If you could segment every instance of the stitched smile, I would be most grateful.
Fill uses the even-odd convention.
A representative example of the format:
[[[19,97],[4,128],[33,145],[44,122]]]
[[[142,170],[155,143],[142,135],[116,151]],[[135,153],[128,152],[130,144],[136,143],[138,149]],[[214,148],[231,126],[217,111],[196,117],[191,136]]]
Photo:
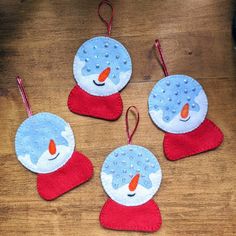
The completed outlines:
[[[93,83],[97,86],[104,86],[105,84],[106,83],[99,84],[95,82],[97,81],[93,80]]]
[[[126,194],[130,197],[132,197],[136,195],[136,193],[132,193],[134,194]]]
[[[47,159],[51,161],[52,160],[56,159],[59,155],[61,153],[59,153],[53,158],[49,159]]]
[[[189,115],[188,119],[184,120],[180,119],[180,121],[187,122],[191,117]]]

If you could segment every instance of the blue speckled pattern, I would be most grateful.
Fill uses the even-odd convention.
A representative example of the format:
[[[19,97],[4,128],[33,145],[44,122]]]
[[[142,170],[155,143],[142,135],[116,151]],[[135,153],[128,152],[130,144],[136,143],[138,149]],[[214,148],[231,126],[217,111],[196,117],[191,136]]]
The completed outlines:
[[[102,167],[102,171],[113,176],[112,183],[113,189],[117,189],[126,184],[130,183],[131,179],[138,173],[140,174],[139,184],[148,189],[152,187],[152,183],[149,177],[150,173],[156,173],[160,168],[158,161],[155,157],[150,151],[143,147],[135,145],[127,145],[118,148],[108,155]]]
[[[149,110],[163,110],[163,120],[166,122],[170,122],[176,115],[176,114],[180,112],[182,108],[186,103],[190,103],[190,110],[199,111],[199,105],[194,100],[202,89],[202,86],[195,80],[188,76],[182,75],[177,75],[173,76],[169,76],[158,81],[151,92],[149,99]]]
[[[17,131],[15,141],[15,145],[16,153],[21,163],[27,168],[34,172],[41,173],[45,172],[49,172],[56,169],[61,165],[68,159],[69,159],[74,149],[74,137],[70,125],[61,118],[51,113],[42,112],[29,117],[21,124]],[[40,170],[41,167],[37,166],[39,160],[43,153],[48,152],[48,149],[50,140],[54,141],[58,150],[59,150],[61,155],[53,161],[47,162],[45,159],[45,166],[48,165],[47,167],[41,171]],[[67,151],[64,153],[65,149]],[[49,165],[52,165],[51,168]]]
[[[111,69],[111,79],[114,84],[118,84],[120,79],[119,75],[121,71],[125,72],[130,70],[131,64],[131,60],[129,55],[127,51],[122,44],[115,40],[111,38],[107,37],[97,37],[89,40],[83,43],[79,49],[76,54],[81,60],[86,62],[86,65],[82,69],[82,74],[85,75],[97,74],[104,70],[108,65]]]
[[[190,77],[185,75],[170,75],[160,80],[156,83],[149,96],[148,102],[149,108],[149,112],[154,122],[162,129],[168,132],[175,133],[181,133],[188,132],[198,127],[202,122],[207,114],[208,104],[206,95],[201,85],[197,81]],[[189,104],[189,119],[183,122],[178,118],[185,104]]]
[[[130,56],[127,50],[121,43],[114,39],[107,37],[99,36],[101,37],[95,37],[91,39],[84,42],[78,50],[75,56],[74,64],[73,66],[74,76],[79,86],[90,94],[102,96],[103,95],[109,95],[119,91],[127,84],[131,76],[132,70],[132,65]],[[98,75],[108,67],[110,67],[110,73],[108,78],[109,82],[106,81],[105,85],[97,87],[92,83],[89,82],[91,77],[99,85]]]

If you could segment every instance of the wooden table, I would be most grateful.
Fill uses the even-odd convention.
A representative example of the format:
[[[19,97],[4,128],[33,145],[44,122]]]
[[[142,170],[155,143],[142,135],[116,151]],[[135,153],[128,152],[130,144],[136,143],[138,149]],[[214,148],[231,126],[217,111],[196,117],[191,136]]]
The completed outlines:
[[[233,8],[233,1],[225,0],[170,0],[160,1],[152,0],[140,1],[134,0],[120,1],[113,1],[115,16],[111,36],[125,44],[133,58],[133,75],[129,84],[122,92],[124,109],[133,104],[139,108],[141,115],[140,125],[132,143],[147,147],[157,155],[163,171],[163,180],[161,188],[155,196],[155,200],[159,205],[163,218],[162,229],[154,235],[220,235],[236,235],[235,195],[236,179],[236,147],[235,143],[236,119],[235,95],[236,87],[235,53],[231,36],[231,23]],[[68,95],[75,83],[72,72],[72,64],[75,53],[82,42],[94,36],[104,34],[106,28],[96,15],[97,1],[78,0],[48,1],[23,1],[7,0],[0,3],[0,53],[1,57],[0,66],[1,75],[0,84],[0,235],[110,235],[147,235],[139,232],[119,232],[102,229],[98,220],[100,210],[107,197],[102,188],[99,176],[101,167],[106,155],[118,146],[126,144],[126,136],[124,122],[124,114],[117,122],[109,122],[75,115],[69,111],[66,104]],[[23,168],[17,160],[14,149],[14,139],[17,128],[27,116],[15,80],[16,75],[22,76],[34,112],[48,111],[57,114],[70,122],[76,137],[76,149],[81,151],[91,159],[94,165],[95,174],[92,180],[52,202],[46,202],[39,197],[36,190],[36,175]],[[154,84],[163,77],[163,73],[155,58],[152,47],[154,40],[158,37],[161,41],[169,72],[187,74],[197,79],[204,87],[209,99],[209,109],[208,118],[212,119],[223,131],[225,136],[224,144],[216,150],[174,162],[167,161],[163,154],[162,145],[163,133],[151,121],[147,112],[147,97]]]

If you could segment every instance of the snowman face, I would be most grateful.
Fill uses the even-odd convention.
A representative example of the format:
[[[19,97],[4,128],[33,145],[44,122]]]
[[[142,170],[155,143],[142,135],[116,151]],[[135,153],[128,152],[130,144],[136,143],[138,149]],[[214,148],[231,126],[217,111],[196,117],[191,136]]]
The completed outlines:
[[[132,71],[131,59],[128,52],[122,44],[115,40],[108,37],[95,37],[83,43],[76,53],[73,66],[73,70],[74,76],[78,84],[81,88],[87,92],[92,95],[99,96],[107,96],[116,93],[125,87],[130,79]]]
[[[39,113],[32,116],[25,120],[18,129],[16,134],[15,143],[15,147],[17,156],[19,161],[28,169],[34,172],[39,173],[49,173],[54,171],[63,166],[68,160],[71,156],[74,150],[75,142],[73,133],[71,128],[69,124],[65,122],[62,118],[50,113]]]
[[[112,199],[120,204],[128,206],[135,206],[140,205],[145,203],[152,198],[158,189],[160,185],[162,176],[161,169],[157,160],[153,154],[150,151],[143,147],[134,145],[127,145],[118,148],[108,155],[102,167],[101,178],[102,184],[106,192],[110,197]]]
[[[166,77],[157,82],[150,94],[148,102],[149,104],[149,113],[154,123],[160,128],[170,133],[184,133],[189,132],[197,128],[204,120],[206,116],[208,108],[208,103],[206,95],[201,85],[197,81],[190,77],[185,75],[173,75]]]

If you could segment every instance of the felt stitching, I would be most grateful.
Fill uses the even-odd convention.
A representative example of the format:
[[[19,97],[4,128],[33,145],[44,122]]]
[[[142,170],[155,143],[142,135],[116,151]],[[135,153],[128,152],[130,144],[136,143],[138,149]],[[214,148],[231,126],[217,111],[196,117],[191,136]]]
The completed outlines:
[[[55,199],[74,189],[82,184],[86,183],[86,182],[92,178],[94,172],[93,171],[93,167],[92,163],[89,159],[89,158],[84,155],[83,153],[77,151],[73,151],[75,152],[71,155],[79,155],[78,159],[79,158],[82,158],[86,160],[86,166],[84,162],[83,165],[84,169],[85,167],[85,172],[83,173],[83,177],[85,177],[83,180],[83,182],[68,189],[65,189],[65,191],[61,192],[60,195],[55,196],[54,198],[50,198],[49,196],[45,196],[43,197],[40,195],[43,199],[50,201]],[[39,183],[39,181],[37,181],[37,190],[39,194],[41,192],[42,184]],[[65,163],[66,164],[55,171],[56,172],[60,172],[60,170],[62,174],[64,174],[63,170],[65,165],[68,163]],[[39,174],[42,175],[47,175],[49,178],[54,176],[55,173],[53,171],[52,173],[44,174]],[[88,175],[84,173],[92,173]],[[68,162],[71,160],[69,158]],[[81,166],[81,163],[80,164]]]
[[[195,149],[191,152],[187,154],[184,154],[180,156],[176,159],[170,159],[167,157],[171,154],[170,153],[171,148],[169,146],[168,139],[164,136],[163,146],[164,150],[164,152],[166,156],[169,160],[173,161],[194,155],[196,155],[200,153],[215,149],[219,146],[220,146],[223,141],[224,137],[224,135],[218,126],[216,126],[213,122],[208,119],[205,119],[205,121],[209,124],[210,124],[218,131],[221,136],[221,137],[218,142],[214,146],[210,145],[206,145],[198,148],[199,149]],[[194,130],[192,131],[188,132],[190,133],[196,131]],[[178,135],[177,133],[176,135]]]
[[[208,145],[204,146],[203,147],[203,148],[196,149],[195,148],[195,152],[193,152],[188,155],[189,156],[196,154],[198,153],[194,153],[196,152],[200,153],[206,149],[206,151],[212,148],[212,146],[210,145],[206,146]],[[166,141],[164,137],[164,147],[166,151],[167,155],[168,155],[170,149],[168,145],[169,145],[167,139]],[[212,122],[211,123],[214,127],[215,128],[223,135],[223,134],[219,128]],[[220,141],[216,144],[218,144],[217,146],[218,146],[222,143],[223,139],[223,136],[221,140],[218,140]],[[207,123],[208,122],[210,121],[206,119]],[[218,147],[216,147],[214,147],[216,148]]]
[[[110,202],[109,203],[110,199],[108,199],[105,203],[101,210],[99,218],[101,223],[103,227],[107,227],[111,229],[115,228],[116,230],[126,230],[143,231],[155,231],[159,229],[162,223],[162,218],[160,213],[161,220],[159,224],[154,227],[148,227],[142,226],[142,228],[138,227],[140,226],[135,225],[128,227],[126,225],[125,229],[124,229],[122,225],[116,225],[109,223],[111,224],[107,224],[104,220],[104,217],[105,213],[104,213],[108,207]],[[153,208],[154,206],[159,213],[160,211],[160,210],[158,206],[155,202],[154,200],[149,200],[149,201],[143,204],[144,205],[148,203],[148,202],[152,204]],[[137,206],[128,206],[131,208],[135,208],[139,206]],[[104,226],[105,225],[107,226]]]
[[[55,133],[51,131],[52,138],[47,145],[43,145],[49,152],[46,157],[48,162],[49,167],[51,162],[53,163],[61,153],[56,151],[59,149],[58,140],[55,135],[61,135],[72,149],[72,154],[66,149],[68,158],[64,158],[60,165],[53,169],[51,167],[50,172],[37,171],[35,168],[35,173],[40,173],[37,176],[37,190],[39,194],[43,199],[48,200],[52,200],[58,197],[80,185],[88,181],[92,177],[93,173],[93,166],[90,160],[86,156],[81,153],[74,151],[75,145],[75,141],[73,132],[69,124],[65,120],[58,116],[51,113],[43,112],[30,117],[23,122],[19,127],[16,134],[16,141],[23,136],[17,132],[22,132],[26,130],[26,134],[33,131],[32,127],[38,131],[43,131],[41,135],[48,131],[47,125],[51,126],[55,129]],[[15,141],[16,150],[17,154],[22,153],[18,149],[18,143],[17,146]],[[26,166],[23,161],[21,163],[23,166],[30,170],[28,164]],[[27,155],[31,154],[31,151],[26,150]],[[54,158],[49,158],[51,153]],[[34,126],[35,124],[39,124],[38,126]],[[76,161],[75,158],[80,158]],[[26,151],[23,149],[24,153]],[[44,126],[45,121],[46,125]],[[56,139],[56,143],[54,142]]]
[[[158,81],[154,86],[149,96],[148,100],[149,114],[154,124],[164,131],[171,133],[186,133],[191,131],[195,129],[200,126],[207,114],[208,107],[208,103],[206,95],[202,86],[195,80],[191,77],[184,75],[172,75],[165,77]],[[178,100],[173,100],[173,96],[176,99],[175,97],[181,96],[182,101],[180,100],[177,102],[184,102],[189,103],[188,101],[182,100],[188,97],[191,99],[193,98],[183,94],[186,93],[178,90],[182,86],[189,88],[194,87],[193,94],[195,91],[199,91],[199,95],[201,91],[203,91],[201,96],[201,101],[202,113],[199,114],[200,117],[195,117],[194,116],[195,120],[189,122],[184,125],[182,129],[179,128],[181,124],[178,125],[178,129],[174,127],[168,127],[168,122],[163,120],[163,117],[166,111],[159,109],[156,111],[152,108],[156,107],[163,106],[162,102],[157,102],[157,98],[163,100],[163,96],[164,96],[165,100],[164,105],[172,106]],[[166,89],[163,85],[164,83],[166,87],[173,86],[167,90],[168,93],[172,92],[174,93],[170,95],[161,95],[166,93]],[[171,115],[177,118],[179,112],[175,113],[175,108],[172,112],[167,110]],[[158,110],[158,112],[163,112],[162,118],[158,118],[156,114]],[[195,100],[196,98],[195,96],[194,99],[191,103],[195,103],[199,105]],[[166,105],[170,102],[166,102],[167,99],[172,102],[168,105]],[[174,125],[177,125],[177,120]],[[178,110],[180,108],[177,104]],[[181,81],[182,85],[178,82]],[[172,117],[172,121],[174,122]],[[170,96],[170,98],[167,97]],[[176,87],[175,85],[176,82]],[[188,91],[187,92],[188,95]]]
[[[152,199],[160,186],[162,175],[161,169],[159,163],[153,153],[144,147],[130,144],[132,136],[137,128],[139,117],[137,108],[133,107],[136,109],[136,124],[131,134],[129,129],[128,114],[129,109],[127,109],[126,116],[126,128],[128,139],[128,145],[119,147],[112,151],[106,158],[103,164],[100,174],[101,182],[104,190],[110,198],[103,206],[99,216],[100,222],[103,227],[118,230],[146,231],[147,232],[157,231],[162,223],[161,214],[158,207]]]
[[[75,57],[73,64],[73,72],[76,82],[83,90],[92,95],[99,96],[108,96],[124,89],[128,83],[131,78],[132,74],[132,62],[129,53],[125,47],[118,41],[109,37],[99,36],[90,39],[84,42],[77,51]],[[111,83],[116,86],[117,89],[118,90],[110,90],[112,91],[107,90],[107,92],[104,90],[99,89],[97,92],[95,91],[96,87],[92,88],[90,83],[90,87],[87,88],[88,85],[85,86],[85,84],[80,79],[81,76],[78,75],[79,71],[81,71],[85,68],[86,64],[77,68],[80,63],[79,62],[80,60],[78,54],[82,51],[80,50],[87,51],[84,49],[86,44],[87,45],[91,43],[89,42],[93,42],[95,43],[94,47],[96,47],[96,45],[99,41],[103,41],[106,40],[113,43],[114,44],[119,46],[124,54],[124,58],[127,58],[127,65],[129,65],[129,70],[125,71],[125,74],[127,71],[127,79],[122,81],[125,81],[125,83],[122,83],[121,86],[117,86],[113,81],[113,76],[108,80],[111,80]],[[113,54],[114,56],[116,53],[113,48],[113,51],[109,50],[109,53]],[[92,60],[95,62],[97,59],[100,61],[102,60],[97,58],[100,58],[98,57]],[[100,65],[96,63],[96,67],[98,66],[99,69]],[[119,80],[123,79],[121,78],[120,77],[121,75],[119,74]],[[90,67],[87,70],[91,71]],[[116,55],[116,57],[118,56],[118,59],[120,55],[117,55]],[[106,60],[108,59],[104,58],[102,59]],[[112,70],[116,72],[116,69]],[[89,63],[90,60],[86,62]],[[113,59],[112,62],[113,64]]]
[[[73,89],[71,91],[69,95],[68,104],[68,105],[71,109],[70,110],[72,111],[71,104],[72,96],[76,94],[76,90],[75,92],[74,88],[79,87],[81,89],[82,89],[79,85],[75,85]],[[120,112],[118,113],[122,113],[123,109],[123,104],[121,96],[120,96],[116,98],[118,99],[117,100],[121,105],[121,106],[119,110]],[[107,113],[106,116],[107,117],[112,119],[114,117],[109,113]],[[99,96],[94,96],[97,97],[101,97]],[[93,115],[91,114],[93,113],[89,114],[89,115]],[[88,94],[90,93],[85,92]],[[90,95],[93,96],[95,95]],[[111,96],[113,95],[108,95]],[[98,116],[97,118],[99,118]]]
[[[118,104],[117,107],[117,114],[115,117],[113,113],[109,112],[103,112],[103,114],[99,116],[95,114],[90,109],[90,107],[86,107],[88,108],[86,113],[81,113],[77,111],[75,111],[72,105],[73,101],[73,97],[76,97],[78,93],[77,89],[81,90],[88,95],[92,97],[97,97],[99,98],[101,96],[97,96],[91,95],[85,91],[77,85],[75,85],[73,89],[71,91],[68,98],[67,104],[69,109],[74,113],[86,116],[89,116],[106,120],[117,120],[122,114],[123,108],[123,104],[122,99],[119,93],[118,92],[119,96],[116,97],[117,103]],[[107,96],[108,97],[114,97],[115,94]],[[83,104],[79,104],[83,107],[85,107],[85,105]],[[80,101],[76,102],[79,103],[79,102]]]
[[[58,116],[52,113],[45,112],[41,112],[29,117],[25,120],[22,122],[17,131],[15,137],[15,148],[17,156],[17,158],[22,165],[29,170],[36,173],[47,173],[52,172],[64,165],[68,160],[73,152],[75,147],[75,142],[74,135],[69,123],[68,124],[65,120]],[[42,124],[42,120],[53,122],[52,121],[63,123],[64,127],[61,132],[67,132],[65,128],[69,127],[68,128],[68,132],[70,133],[70,137],[68,137],[67,136],[68,140],[61,134],[56,133],[56,137],[59,136],[63,137],[68,142],[68,146],[66,146],[68,150],[65,150],[65,154],[63,154],[69,157],[64,157],[64,160],[61,164],[60,162],[62,159],[59,160],[59,162],[52,162],[51,161],[52,165],[50,164],[51,168],[50,170],[43,167],[38,166],[38,161],[39,163],[40,159],[44,153],[38,154],[37,153],[38,159],[38,160],[36,164],[33,163],[29,152],[35,153],[35,148],[36,148],[37,151],[39,148],[38,146],[42,144],[40,143],[37,147],[32,147],[32,150],[29,149],[27,153],[25,149],[20,145],[19,147],[19,143],[22,143],[21,139],[25,137],[25,135],[22,136],[22,131],[24,134],[27,130],[27,134],[28,136],[32,132],[27,129],[27,126],[31,126],[35,124],[35,122],[39,124],[41,128]],[[30,158],[30,162],[23,162],[24,158]],[[39,135],[46,135],[43,133],[39,133]],[[34,144],[38,142],[33,140]],[[46,153],[45,155],[45,159],[47,157]],[[37,135],[37,130],[35,130]],[[45,150],[47,150],[46,148],[45,146]],[[38,137],[41,138],[43,137]],[[26,152],[25,154],[23,153]],[[37,125],[36,128],[37,129]]]
[[[114,201],[119,203],[123,205],[129,206],[140,205],[146,202],[153,197],[160,187],[162,176],[161,168],[155,156],[147,149],[141,146],[133,145],[128,144],[117,148],[108,155],[103,164],[101,172],[101,180],[103,187],[105,191]],[[140,176],[137,189],[134,190],[138,193],[134,200],[126,196],[126,195],[130,194],[130,191],[126,185],[129,185],[133,178],[133,176],[139,174]],[[121,200],[121,195],[123,196]]]

